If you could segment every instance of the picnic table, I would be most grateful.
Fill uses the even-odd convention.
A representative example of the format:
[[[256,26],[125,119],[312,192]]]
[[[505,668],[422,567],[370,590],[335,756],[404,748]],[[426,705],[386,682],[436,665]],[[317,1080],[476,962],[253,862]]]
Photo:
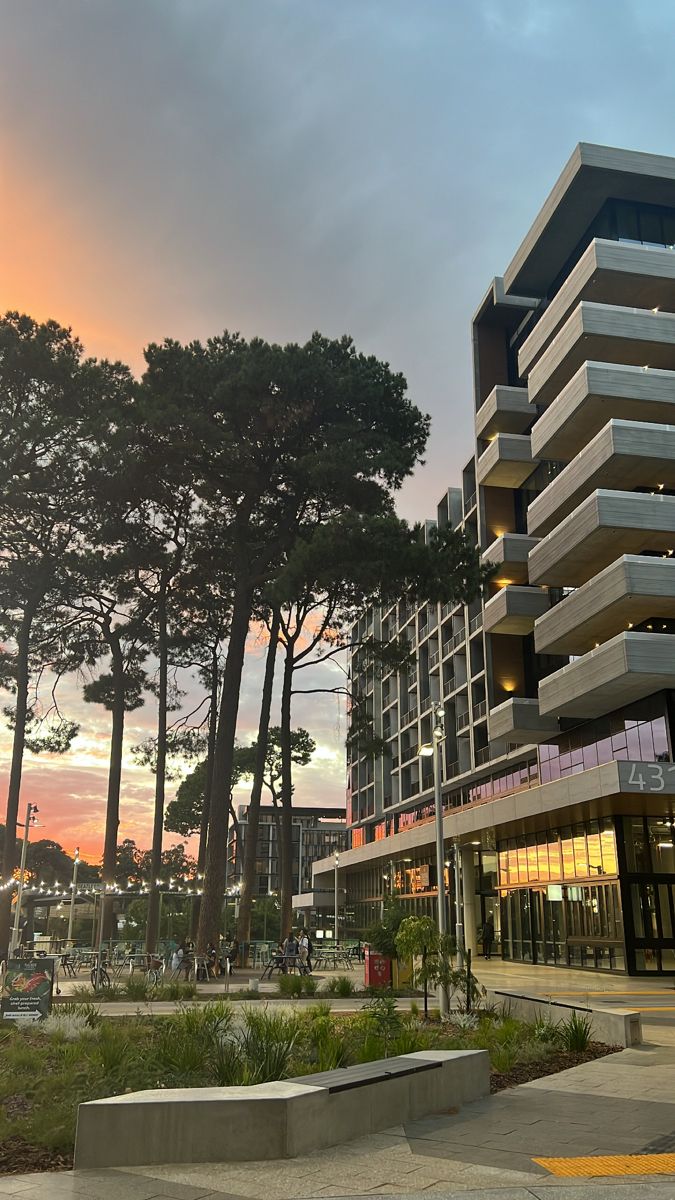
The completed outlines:
[[[269,961],[265,966],[261,975],[261,981],[267,978],[271,978],[272,974],[275,970],[281,973],[296,970],[300,973],[304,973],[308,970],[303,965],[298,955],[273,954]]]
[[[354,966],[354,957],[350,948],[327,947],[315,947],[313,957],[313,966],[316,968],[323,967],[326,969],[334,969],[341,967],[352,970]]]

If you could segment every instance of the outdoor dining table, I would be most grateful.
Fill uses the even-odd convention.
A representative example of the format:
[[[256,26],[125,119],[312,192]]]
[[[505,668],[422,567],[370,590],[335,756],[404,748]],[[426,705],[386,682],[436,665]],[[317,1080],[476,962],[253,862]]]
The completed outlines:
[[[289,955],[275,954],[265,966],[261,975],[261,980],[267,978],[271,978],[272,972],[276,970],[282,973],[292,970],[297,970],[301,972],[303,968],[298,955]]]
[[[313,964],[316,968],[323,966],[328,969],[342,967],[353,971],[354,964],[354,960],[350,950],[345,948],[341,949],[332,947],[328,948],[323,947],[314,950],[313,960]]]

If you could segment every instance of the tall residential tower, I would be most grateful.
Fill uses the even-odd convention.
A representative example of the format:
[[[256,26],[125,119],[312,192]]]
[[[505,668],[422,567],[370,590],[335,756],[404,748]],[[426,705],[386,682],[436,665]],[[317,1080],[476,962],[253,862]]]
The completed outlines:
[[[431,737],[432,705],[442,702],[445,718],[442,785],[448,880],[459,862],[467,943],[478,949],[482,924],[491,915],[504,959],[638,973],[675,973],[675,765],[673,761],[675,653],[675,159],[579,144],[505,273],[492,282],[473,319],[475,448],[458,485],[441,497],[435,521],[466,530],[495,571],[484,598],[465,605],[412,607],[406,602],[365,614],[360,625],[384,637],[407,636],[416,664],[406,673],[358,678],[389,751],[382,757],[353,757],[348,763],[348,813],[352,849],[340,856],[340,884],[347,889],[347,918],[361,935],[377,919],[385,896],[398,895],[412,911],[434,913],[436,899],[432,762],[417,752]],[[329,888],[332,862],[315,865],[315,887]]]

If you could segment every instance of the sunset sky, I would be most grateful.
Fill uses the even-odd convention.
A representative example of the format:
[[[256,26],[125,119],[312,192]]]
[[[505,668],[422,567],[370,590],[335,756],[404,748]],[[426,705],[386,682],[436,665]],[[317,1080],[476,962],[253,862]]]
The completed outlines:
[[[360,348],[386,359],[408,377],[411,395],[435,420],[426,465],[403,490],[399,511],[412,519],[428,516],[471,452],[470,318],[494,275],[502,272],[574,146],[580,139],[675,155],[673,45],[675,6],[667,0],[271,0],[0,0],[0,114],[1,304],[74,327],[91,354],[122,358],[140,373],[143,345],[166,336],[202,339],[227,327],[274,340],[305,340],[316,327],[331,337],[349,331]],[[100,856],[106,780],[108,715],[81,703],[81,687],[72,680],[66,706],[83,724],[69,756],[26,760],[24,799],[38,799],[45,835]],[[297,699],[296,722],[308,726],[320,747],[313,765],[298,776],[297,799],[334,804],[344,799],[344,717],[334,697]],[[149,773],[128,762],[124,773],[121,834],[147,845],[152,791]],[[262,647],[252,644],[242,697],[240,741],[255,733]],[[129,718],[129,746],[153,730],[152,698]],[[0,734],[0,813],[4,810],[9,734]]]

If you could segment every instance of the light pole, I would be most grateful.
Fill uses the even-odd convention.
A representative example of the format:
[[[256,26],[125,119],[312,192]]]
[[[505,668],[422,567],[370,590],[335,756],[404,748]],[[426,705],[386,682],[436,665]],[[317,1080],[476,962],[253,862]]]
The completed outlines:
[[[464,933],[462,913],[461,878],[461,850],[459,840],[454,843],[454,872],[455,894],[456,926],[456,941],[458,966],[463,967],[465,954],[464,949]]]
[[[67,946],[72,945],[72,935],[74,910],[77,882],[77,876],[79,864],[79,847],[76,847],[73,865],[73,872],[71,886],[71,896],[70,909],[67,934]]]
[[[10,956],[14,952],[19,942],[20,934],[20,920],[28,842],[30,827],[39,809],[29,802],[26,809],[20,864],[20,873],[19,877],[14,922],[9,952]]]
[[[443,825],[442,794],[441,784],[442,778],[442,744],[445,738],[445,726],[443,706],[439,703],[434,706],[433,723],[433,742],[422,745],[418,751],[419,757],[432,757],[433,763],[436,849],[437,899],[437,918],[440,940],[447,934],[447,903],[445,883],[445,863]],[[441,1018],[448,1015],[448,1000],[445,988],[439,985],[438,992],[438,1001]]]
[[[339,863],[339,855],[336,851],[334,858],[334,944],[337,948],[339,928],[338,927],[338,885]]]

